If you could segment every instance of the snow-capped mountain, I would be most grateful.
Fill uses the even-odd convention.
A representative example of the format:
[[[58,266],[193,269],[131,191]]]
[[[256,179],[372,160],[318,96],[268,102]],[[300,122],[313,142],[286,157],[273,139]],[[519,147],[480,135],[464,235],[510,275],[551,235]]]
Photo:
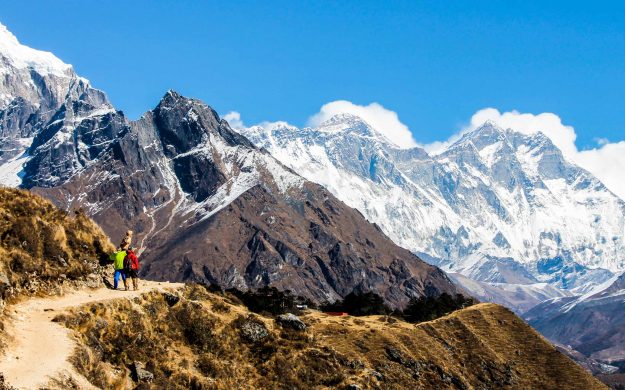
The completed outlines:
[[[281,161],[310,180],[323,185],[347,204],[358,209],[371,221],[376,223],[397,243],[450,272],[458,273],[474,281],[500,287],[504,284],[523,285],[530,296],[538,294],[544,298],[581,293],[606,280],[625,267],[625,204],[590,173],[566,160],[558,148],[543,134],[526,135],[488,122],[464,136],[438,155],[429,155],[423,148],[399,149],[357,116],[343,114],[332,118],[318,127],[298,129],[283,123],[251,127],[240,131],[256,144],[268,150]],[[520,300],[514,308],[521,312],[537,302],[533,298],[524,303]],[[474,283],[464,286],[484,299]],[[511,304],[508,300],[495,297],[495,301]]]
[[[90,87],[88,82],[51,54],[33,50],[22,45],[5,28],[0,33],[3,80],[2,95],[5,100],[0,109],[1,184],[23,187],[48,198],[64,210],[81,210],[95,219],[112,238],[121,237],[126,229],[134,229],[136,242],[142,249],[142,275],[153,279],[215,283],[225,288],[258,288],[270,285],[289,290],[318,302],[332,301],[355,291],[377,291],[391,306],[402,307],[413,297],[458,293],[457,288],[439,268],[424,262],[411,252],[399,247],[357,211],[347,206],[318,184],[307,181],[231,128],[212,108],[197,100],[183,97],[173,91],[167,92],[158,105],[137,121],[131,121],[112,107],[103,93]]]
[[[64,177],[79,169],[93,155],[93,151],[86,151],[83,146],[76,146],[72,137],[74,128],[85,118],[91,118],[94,125],[100,116],[108,114],[114,111],[103,92],[92,88],[87,80],[77,75],[71,66],[63,62],[51,53],[37,50],[20,44],[16,37],[0,23],[0,163],[2,167],[0,174],[0,185],[16,186],[21,184],[26,170],[39,172],[38,181],[45,180],[53,182],[58,180],[49,173],[54,170]],[[81,130],[79,137],[100,137],[93,132],[99,126],[90,126],[84,123],[86,127]],[[55,160],[58,165],[54,168],[48,165],[50,158],[44,154],[64,154],[68,158]],[[42,152],[36,160],[29,158],[36,147]]]

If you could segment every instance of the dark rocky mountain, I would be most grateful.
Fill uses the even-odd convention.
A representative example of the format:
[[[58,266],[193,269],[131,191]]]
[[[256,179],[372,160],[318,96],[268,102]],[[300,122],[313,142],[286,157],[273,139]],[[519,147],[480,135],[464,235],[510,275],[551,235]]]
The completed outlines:
[[[136,242],[146,250],[142,253],[144,277],[161,280],[205,282],[243,289],[272,285],[318,301],[334,300],[355,291],[377,291],[393,306],[402,306],[412,297],[458,291],[443,272],[396,245],[357,211],[348,207],[319,185],[306,181],[234,131],[207,105],[169,91],[156,108],[135,122],[128,122],[119,111],[96,116],[87,115],[73,127],[65,143],[55,148],[31,147],[33,154],[25,169],[23,185],[53,200],[57,205],[69,209],[82,208],[113,237],[119,237],[129,228],[137,232]],[[44,136],[40,133],[35,139],[54,139],[57,133]]]
[[[50,53],[32,49],[21,44],[4,26],[0,24],[0,167],[0,184],[10,186],[54,185],[66,179],[86,165],[105,145],[102,138],[106,136],[106,128],[94,127],[102,116],[110,115],[115,111],[104,93],[90,86],[89,81],[77,75],[72,68]],[[21,180],[26,176],[27,182]]]

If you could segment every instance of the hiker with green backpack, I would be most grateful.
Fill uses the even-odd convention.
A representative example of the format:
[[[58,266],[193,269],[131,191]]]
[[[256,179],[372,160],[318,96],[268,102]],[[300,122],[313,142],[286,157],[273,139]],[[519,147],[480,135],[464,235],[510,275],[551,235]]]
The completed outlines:
[[[122,278],[125,290],[128,290],[127,285],[125,267],[125,261],[127,254],[125,250],[118,248],[117,252],[112,253],[109,258],[114,261],[114,270],[115,268],[114,277],[114,289],[117,290],[120,276]]]

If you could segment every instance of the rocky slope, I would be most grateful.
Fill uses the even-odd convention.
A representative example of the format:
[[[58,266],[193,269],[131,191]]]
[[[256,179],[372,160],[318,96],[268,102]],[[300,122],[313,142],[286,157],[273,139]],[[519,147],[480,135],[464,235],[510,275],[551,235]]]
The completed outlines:
[[[464,286],[480,297],[504,303],[521,313],[536,303],[536,297],[549,298],[583,293],[606,280],[625,267],[625,203],[610,192],[591,174],[567,161],[549,139],[540,133],[527,135],[488,122],[464,136],[438,155],[430,155],[422,148],[400,149],[361,119],[352,115],[345,114],[335,116],[318,127],[298,129],[282,122],[240,130],[258,146],[267,149],[282,162],[307,178],[323,185],[340,199],[359,210],[370,220],[378,224],[395,242],[448,271],[462,274],[469,283]],[[509,297],[511,288],[518,292],[512,301]]]
[[[11,339],[7,328],[8,316],[13,315],[14,311],[9,311],[9,305],[32,296],[60,295],[77,288],[105,286],[105,278],[111,276],[107,253],[114,249],[106,236],[97,225],[83,214],[69,215],[53,206],[50,202],[23,190],[0,188],[0,355],[4,352]],[[0,389],[3,383],[0,376]]]
[[[78,333],[83,346],[73,361],[79,371],[99,388],[133,388],[138,384],[144,388],[258,388],[273,389],[294,388],[384,389],[391,388],[432,389],[525,388],[556,389],[569,388],[602,389],[606,387],[555,349],[525,323],[508,310],[492,304],[476,305],[431,322],[413,325],[382,316],[360,317],[333,317],[310,310],[301,319],[283,320],[250,313],[231,296],[209,293],[200,286],[190,286],[180,295],[154,293],[132,300],[119,300],[86,306],[56,319]]]

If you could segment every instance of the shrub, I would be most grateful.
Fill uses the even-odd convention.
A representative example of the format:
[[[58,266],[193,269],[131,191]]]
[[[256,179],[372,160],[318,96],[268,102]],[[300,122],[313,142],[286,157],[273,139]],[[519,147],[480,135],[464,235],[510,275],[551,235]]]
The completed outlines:
[[[330,304],[323,305],[321,308],[322,311],[331,312],[345,312],[355,316],[378,315],[382,315],[391,313],[391,309],[386,305],[383,298],[379,295],[373,292],[358,293],[352,292],[346,296],[343,300]]]
[[[302,304],[313,305],[310,301],[304,298],[293,295],[290,291],[281,291],[274,287],[265,287],[255,291],[249,291],[243,292],[236,289],[230,289],[225,291],[237,297],[250,311],[257,313],[275,315],[290,313],[299,314],[298,304]]]
[[[185,302],[177,308],[174,315],[180,324],[182,328],[185,337],[188,343],[195,346],[202,351],[214,350],[217,345],[213,332],[215,325],[215,320],[207,315],[201,304],[194,302]]]
[[[444,293],[437,297],[421,297],[411,299],[408,305],[400,314],[406,321],[414,323],[432,320],[443,316],[455,311],[472,305],[476,302],[471,298],[467,298],[461,294],[457,294],[454,298],[450,294]]]

